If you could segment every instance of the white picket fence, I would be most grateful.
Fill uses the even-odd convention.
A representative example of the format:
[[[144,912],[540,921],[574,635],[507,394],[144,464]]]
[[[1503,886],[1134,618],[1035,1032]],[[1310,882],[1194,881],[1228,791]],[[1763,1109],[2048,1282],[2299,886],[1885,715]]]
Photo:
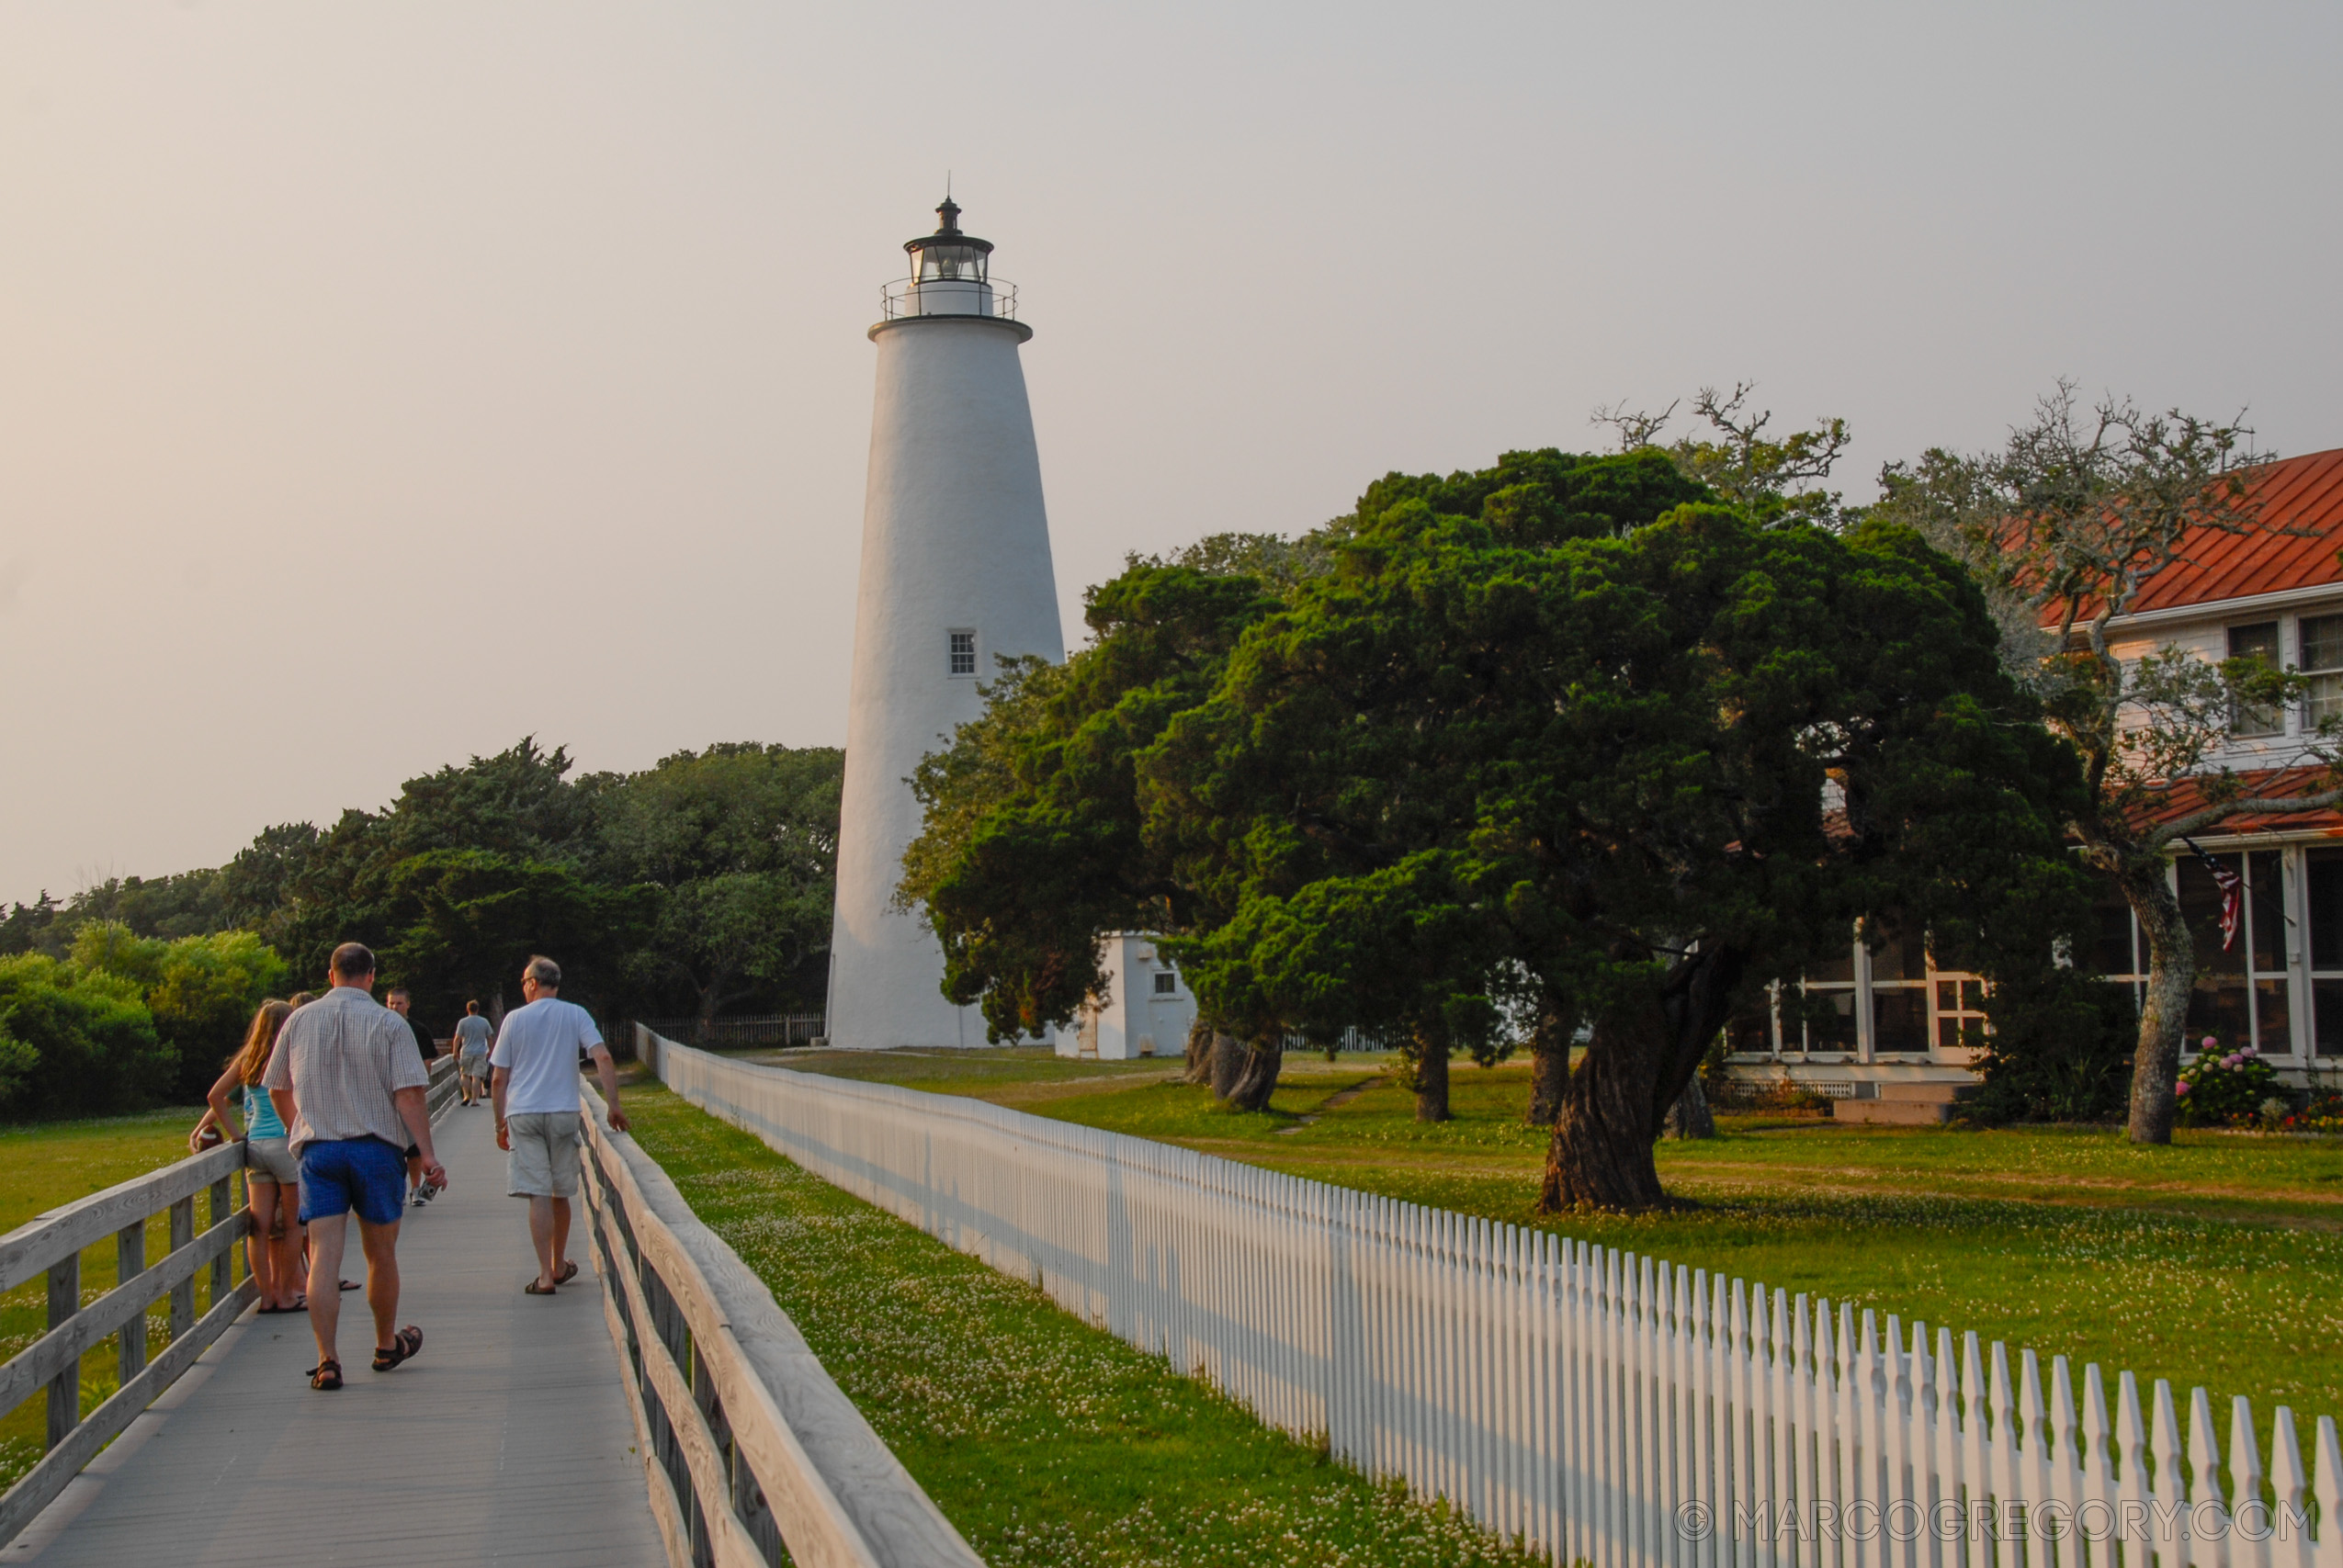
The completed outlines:
[[[2343,1458],[2332,1417],[2319,1416],[2310,1470],[2290,1410],[2276,1409],[2267,1466],[2248,1400],[2234,1400],[2224,1440],[2202,1388],[2181,1407],[2161,1379],[2145,1400],[2129,1371],[2109,1389],[2099,1370],[2020,1353],[1928,1328],[1629,1253],[1312,1182],[1140,1139],[1045,1120],[978,1101],[741,1065],[645,1034],[643,1057],[675,1091],[833,1183],[1048,1294],[1067,1310],[1203,1377],[1276,1426],[1424,1497],[1442,1497],[1564,1564],[1645,1568],[2343,1568],[2343,1527],[2312,1528],[2343,1503]]]

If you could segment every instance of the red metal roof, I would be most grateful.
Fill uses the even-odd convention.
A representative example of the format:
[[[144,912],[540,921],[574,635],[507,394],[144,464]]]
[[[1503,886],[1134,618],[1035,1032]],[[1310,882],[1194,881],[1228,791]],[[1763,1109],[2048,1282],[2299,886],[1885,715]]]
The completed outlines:
[[[2343,543],[2343,447],[2273,461],[2254,482],[2269,527],[2241,534],[2200,528],[2184,540],[2180,558],[2149,581],[2130,609],[2136,614],[2343,582],[2343,559],[2338,559],[2338,545]]]
[[[2205,837],[2223,837],[2263,833],[2315,834],[2343,838],[2343,810],[2330,807],[2295,814],[2263,814],[2233,818],[2202,830]],[[2318,766],[2239,773],[2245,798],[2281,799],[2324,793],[2334,784],[2328,771]],[[2153,803],[2134,817],[2135,829],[2161,826],[2190,815],[2206,806],[2205,775],[2189,775],[2155,790]]]

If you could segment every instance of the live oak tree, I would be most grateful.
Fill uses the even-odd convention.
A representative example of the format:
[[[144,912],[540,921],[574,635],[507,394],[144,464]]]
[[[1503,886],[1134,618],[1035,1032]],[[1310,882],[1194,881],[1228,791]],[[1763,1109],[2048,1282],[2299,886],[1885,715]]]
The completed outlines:
[[[945,993],[959,1004],[980,1003],[991,1038],[1014,1038],[1070,1022],[1088,997],[1104,992],[1101,933],[1128,928],[1178,932],[1222,916],[1211,889],[1176,881],[1136,787],[1136,761],[1172,716],[1205,697],[1244,627],[1273,610],[1277,602],[1253,575],[1219,575],[1185,565],[1135,561],[1120,577],[1092,591],[1085,614],[1094,640],[1059,667],[1035,659],[1010,663],[986,690],[986,712],[921,764],[911,783],[925,809],[924,831],[907,850],[898,905],[923,911],[945,948]],[[1249,1073],[1239,1098],[1264,1101],[1275,1077]]]
[[[1190,818],[1140,771],[1173,718],[1209,697],[1243,635],[1335,570],[1338,555],[1364,521],[1406,502],[1485,518],[1498,530],[1552,537],[1615,536],[1701,492],[1660,454],[1588,458],[1548,450],[1509,454],[1493,468],[1444,476],[1389,474],[1371,486],[1353,512],[1296,541],[1250,535],[1217,535],[1168,560],[1135,560],[1122,577],[1093,591],[1088,613],[1095,640],[1061,667],[1013,667],[990,690],[988,712],[921,768],[913,782],[926,809],[926,829],[907,853],[899,903],[925,910],[945,950],[945,993],[962,1003],[980,1002],[996,1038],[1066,1022],[1099,987],[1098,938],[1106,930],[1148,928],[1178,939],[1211,931],[1233,917],[1248,894],[1242,864],[1208,824]],[[1217,1039],[1230,1069],[1217,1079],[1232,1105],[1260,1106],[1275,1085],[1285,1029],[1207,978],[1195,987],[1204,1015],[1200,1040]],[[1289,1022],[1304,1033],[1322,1032],[1323,1019],[1298,1014]]]
[[[1064,665],[1008,671],[985,714],[920,773],[929,830],[907,857],[902,901],[923,906],[945,946],[947,994],[982,1005],[1002,1033],[1067,1021],[1095,985],[1098,933],[1130,927],[1161,931],[1208,1014],[1246,1045],[1232,1103],[1265,1100],[1286,1033],[1323,1039],[1350,1023],[1406,1028],[1427,1090],[1454,1049],[1487,1047],[1501,1016],[1551,1004],[1591,1023],[1591,1043],[1567,1081],[1543,1194],[1547,1204],[1641,1209],[1663,1201],[1650,1151],[1664,1117],[1727,1016],[1871,914],[1916,919],[1989,968],[1995,951],[2039,952],[2080,915],[2057,843],[2059,792],[2074,770],[1996,662],[1997,627],[1968,577],[1907,531],[1861,528],[1845,536],[1680,501],[1689,484],[1662,454],[1590,461],[1540,454],[1547,472],[1388,479],[1321,536],[1330,564],[1273,597],[1254,580],[1141,564],[1092,595],[1093,644]],[[1592,493],[1666,498],[1654,511],[1573,504]]]
[[[1998,604],[2007,667],[2039,693],[2048,722],[2082,757],[2085,790],[2067,821],[2084,863],[2124,897],[2146,942],[2148,971],[2134,1058],[2127,1132],[2134,1143],[2169,1143],[2179,1064],[2195,966],[2191,939],[2168,879],[2172,845],[2242,815],[2294,815],[2343,802],[2334,727],[2299,738],[2281,798],[2255,798],[2225,755],[2244,714],[2264,714],[2300,698],[2303,680],[2254,657],[2211,662],[2169,647],[2126,661],[2111,644],[2110,629],[2162,573],[2185,561],[2191,539],[2281,527],[2264,516],[2254,479],[2268,457],[2251,451],[2251,431],[2239,423],[2144,412],[2127,400],[2107,399],[2086,410],[2063,383],[1998,452],[1966,455],[1933,449],[1914,464],[1888,466],[1874,515],[1907,522],[1965,559]],[[2172,811],[2171,784],[2190,780],[2195,807]]]
[[[1246,632],[1208,703],[1177,716],[1139,763],[1142,794],[1210,853],[1231,917],[1171,945],[1198,992],[1245,1018],[1314,1030],[1391,1016],[1425,1033],[1426,1059],[1511,1003],[1565,998],[1591,1023],[1589,1047],[1565,1084],[1541,1198],[1545,1206],[1642,1210],[1664,1201],[1650,1150],[1666,1116],[1728,1016],[1867,917],[1912,919],[1988,969],[2006,953],[2038,954],[2082,913],[2057,839],[2072,760],[2033,720],[2030,701],[1998,668],[1996,625],[1960,568],[1906,530],[1864,526],[1841,538],[1801,523],[1766,526],[1724,507],[1689,506],[1617,538],[1507,537],[1480,518],[1443,517],[1411,501],[1353,531],[1338,570]]]

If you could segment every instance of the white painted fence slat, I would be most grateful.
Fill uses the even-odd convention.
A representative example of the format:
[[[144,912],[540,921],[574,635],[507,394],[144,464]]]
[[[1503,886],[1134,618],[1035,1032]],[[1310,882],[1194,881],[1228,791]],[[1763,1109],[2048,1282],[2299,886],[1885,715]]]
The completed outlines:
[[[2266,1451],[2249,1403],[2234,1401],[2224,1444],[2204,1390],[2191,1391],[2185,1434],[2172,1388],[2159,1380],[2147,1412],[2132,1373],[2119,1374],[2112,1421],[2101,1370],[2054,1360],[2046,1389],[2037,1358],[1975,1337],[1872,1314],[1572,1239],[1421,1207],[962,1099],[748,1066],[645,1035],[638,1052],[673,1089],[826,1179],[1041,1291],[1072,1313],[1212,1383],[1277,1426],[1424,1498],[1443,1497],[1554,1561],[1602,1568],[2343,1568],[2343,1454],[2333,1420],[2319,1418],[2307,1466],[2293,1413],[2276,1407]]]

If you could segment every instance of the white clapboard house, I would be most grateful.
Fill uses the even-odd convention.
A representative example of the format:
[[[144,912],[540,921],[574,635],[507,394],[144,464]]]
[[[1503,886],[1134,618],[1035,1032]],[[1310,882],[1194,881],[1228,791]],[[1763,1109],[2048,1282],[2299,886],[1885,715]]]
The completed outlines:
[[[2343,708],[2343,448],[2275,462],[2257,481],[2271,528],[2242,536],[2206,531],[2186,543],[2184,562],[2161,572],[2109,632],[2118,653],[2132,659],[2174,645],[2213,660],[2255,653],[2313,676],[2312,694],[2300,707],[2241,714],[2237,739],[2223,761],[2246,775],[2251,795],[2271,799],[2307,790],[2315,780],[2284,765],[2299,754],[2302,735]],[[2343,813],[2328,811],[2231,821],[2194,842],[2246,879],[2244,930],[2225,952],[2218,931],[2222,895],[2210,866],[2183,848],[2172,869],[2182,906],[2197,933],[2198,981],[2189,1021],[2191,1040],[2210,1032],[2231,1045],[2249,1040],[2292,1080],[2343,1071]],[[1735,1021],[1728,1068],[1738,1079],[1788,1079],[1839,1099],[1842,1120],[1941,1121],[1973,1076],[1964,1038],[1983,1025],[1977,977],[1935,967],[1920,932],[1892,932],[1872,947],[1860,940],[1805,971],[1801,988],[1830,1004],[1819,1024],[1777,1005]],[[2111,892],[2100,910],[2092,961],[2101,972],[2139,987],[2145,956],[2129,910]],[[2196,786],[2176,779],[2161,812],[2182,815],[2202,802]]]

